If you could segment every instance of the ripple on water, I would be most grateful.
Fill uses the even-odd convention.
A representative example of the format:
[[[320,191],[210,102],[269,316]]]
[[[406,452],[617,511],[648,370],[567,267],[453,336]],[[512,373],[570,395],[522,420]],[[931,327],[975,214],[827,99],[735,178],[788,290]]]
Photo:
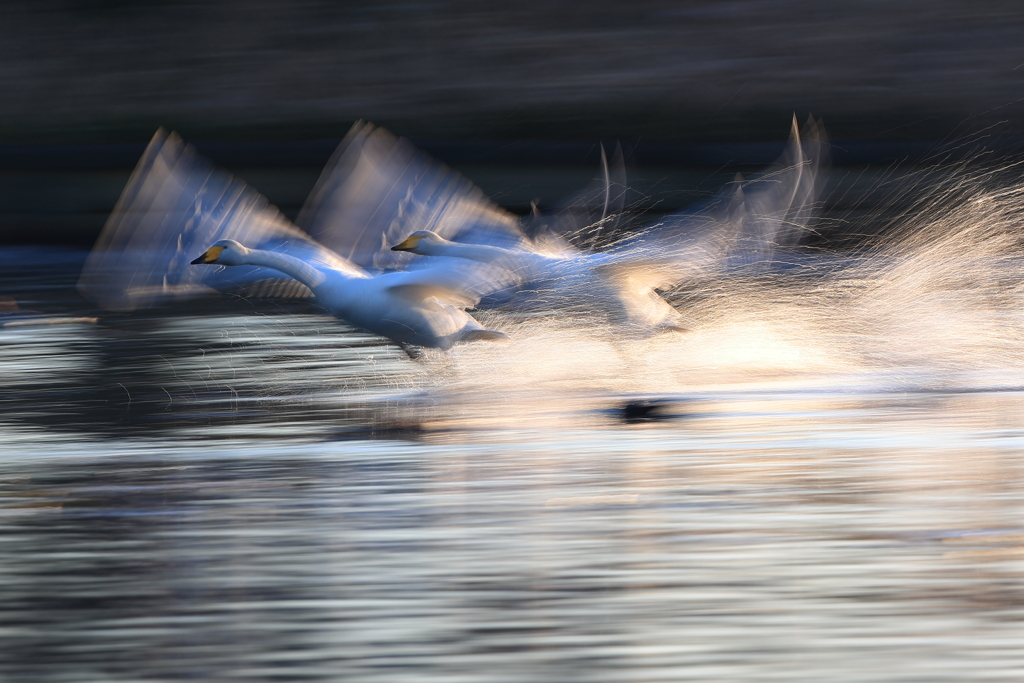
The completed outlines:
[[[1020,368],[988,362],[933,363],[936,353],[856,353],[845,334],[800,337],[822,318],[772,318],[771,307],[749,309],[752,328],[722,316],[693,334],[642,341],[616,339],[603,330],[540,319],[488,319],[516,333],[508,345],[469,345],[413,363],[399,351],[298,306],[209,302],[96,322],[0,330],[0,436],[0,582],[3,586],[0,673],[4,679],[41,681],[194,679],[423,681],[936,680],[1016,681],[1024,667],[1024,525],[1024,395]],[[622,410],[628,404],[665,406],[662,419],[634,419]],[[91,313],[68,297],[65,311]]]

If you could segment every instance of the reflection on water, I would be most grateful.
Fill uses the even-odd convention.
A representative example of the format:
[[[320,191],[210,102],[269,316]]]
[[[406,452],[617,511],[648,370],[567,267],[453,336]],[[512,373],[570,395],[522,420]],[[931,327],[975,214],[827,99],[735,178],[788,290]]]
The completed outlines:
[[[690,307],[691,333],[621,341],[611,331],[551,317],[487,318],[513,337],[507,345],[468,345],[412,363],[399,351],[300,304],[207,301],[130,316],[99,315],[71,291],[82,254],[22,251],[3,254],[0,295],[17,300],[19,326],[0,328],[0,548],[0,677],[14,681],[206,680],[517,681],[1018,680],[1024,668],[1024,398],[1012,285],[994,277],[966,288],[921,287],[924,271],[905,258],[883,272],[901,284],[896,305],[857,268],[846,268],[827,288],[761,280],[702,290],[711,304]],[[657,405],[657,417],[624,413],[627,405]],[[934,258],[926,273],[948,284]]]

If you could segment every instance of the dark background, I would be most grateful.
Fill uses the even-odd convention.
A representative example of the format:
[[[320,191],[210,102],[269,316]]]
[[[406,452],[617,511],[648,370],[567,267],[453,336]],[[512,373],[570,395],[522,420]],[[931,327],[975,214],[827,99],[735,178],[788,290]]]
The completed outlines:
[[[918,163],[965,138],[1012,150],[1024,137],[1024,5],[1017,2],[801,2],[793,0],[657,2],[270,2],[262,0],[211,3],[64,0],[2,3],[0,22],[0,240],[91,243],[148,138],[159,125],[175,129],[216,161],[236,171],[291,214],[295,213],[334,146],[355,119],[368,119],[409,137],[477,181],[505,205],[522,212],[535,197],[549,202],[591,174],[599,141],[622,141],[636,169],[630,177],[676,191],[660,205],[668,209],[707,191],[720,180],[719,173],[768,162],[782,146],[792,114],[821,116],[836,144],[834,160],[840,169]]]

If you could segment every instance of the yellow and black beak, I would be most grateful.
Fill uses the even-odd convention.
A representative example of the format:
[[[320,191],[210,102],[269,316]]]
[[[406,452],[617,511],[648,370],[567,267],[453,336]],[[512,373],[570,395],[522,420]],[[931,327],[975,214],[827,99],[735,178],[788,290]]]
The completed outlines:
[[[391,251],[412,251],[417,247],[422,237],[422,236],[411,235],[399,244],[392,247]]]
[[[216,262],[224,248],[221,246],[212,246],[200,256],[191,262],[191,264],[211,264]]]

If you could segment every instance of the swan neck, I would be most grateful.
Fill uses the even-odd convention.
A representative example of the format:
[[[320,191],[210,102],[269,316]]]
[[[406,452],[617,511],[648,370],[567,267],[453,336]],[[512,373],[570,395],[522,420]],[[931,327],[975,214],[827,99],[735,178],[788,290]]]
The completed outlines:
[[[487,263],[492,262],[505,255],[505,250],[491,245],[480,245],[464,244],[448,241],[441,248],[437,250],[437,255],[450,256]]]
[[[256,249],[251,249],[246,256],[246,263],[250,265],[262,266],[275,269],[297,280],[315,292],[317,287],[323,283],[326,278],[323,273],[296,257],[282,253]]]

